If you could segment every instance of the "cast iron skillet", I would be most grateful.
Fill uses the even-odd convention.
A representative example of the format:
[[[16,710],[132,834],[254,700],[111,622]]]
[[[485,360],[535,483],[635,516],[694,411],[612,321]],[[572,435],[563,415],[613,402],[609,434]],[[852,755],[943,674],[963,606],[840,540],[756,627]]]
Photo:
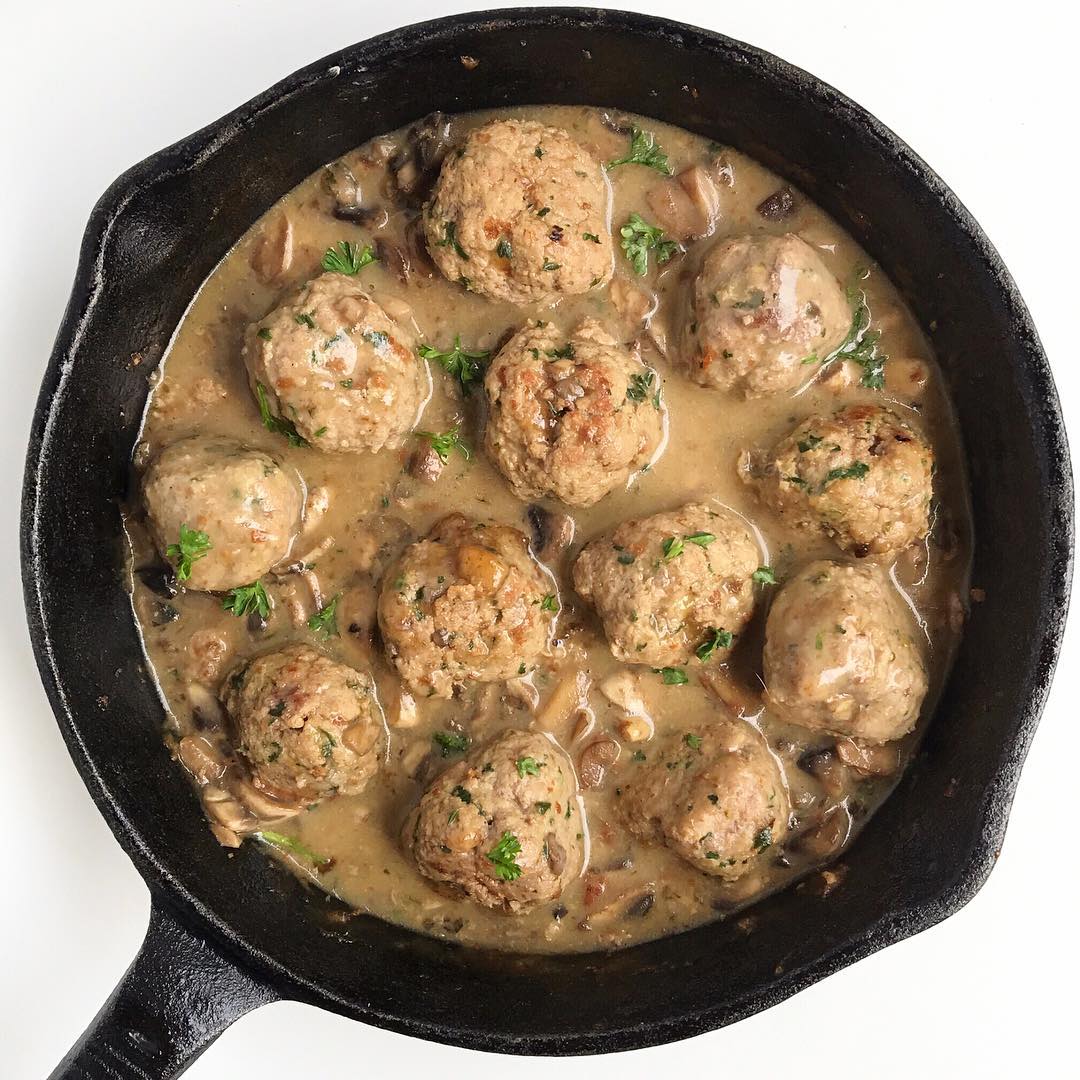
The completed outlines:
[[[30,630],[41,674],[71,754],[90,792],[151,890],[153,906],[147,941],[116,991],[55,1075],[168,1077],[180,1073],[232,1020],[267,1001],[293,997],[414,1036],[493,1051],[550,1054],[596,1053],[656,1044],[720,1027],[777,1002],[835,970],[952,914],[981,887],[999,850],[1017,777],[1049,688],[1066,614],[1073,544],[1072,488],[1065,434],[1050,371],[1023,302],[989,242],[956,198],[913,152],[862,109],[807,74],[753,48],[705,31],[633,14],[571,9],[521,9],[450,17],[383,35],[309,66],[220,121],[130,170],[103,195],[87,228],[74,289],[44,380],[29,447],[22,521],[23,574]],[[798,184],[878,258],[931,335],[958,409],[970,467],[977,543],[973,578],[988,594],[973,610],[956,665],[918,758],[846,857],[846,882],[825,899],[794,887],[759,904],[750,937],[723,922],[617,953],[556,957],[490,955],[441,943],[370,918],[335,923],[330,902],[303,887],[251,844],[230,856],[212,839],[186,777],[169,758],[161,739],[162,707],[145,662],[122,577],[119,511],[150,377],[194,291],[235,240],[275,200],[321,164],[436,107],[450,111],[534,103],[595,103],[654,115],[739,148]]]

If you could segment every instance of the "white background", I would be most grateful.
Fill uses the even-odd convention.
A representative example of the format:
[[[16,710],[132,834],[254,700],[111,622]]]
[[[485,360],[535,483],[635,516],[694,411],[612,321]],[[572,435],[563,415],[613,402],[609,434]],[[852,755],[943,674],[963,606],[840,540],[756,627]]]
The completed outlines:
[[[478,6],[403,0],[375,5],[357,0],[187,0],[163,5],[133,0],[22,4],[7,6],[0,43],[0,306],[0,514],[0,674],[5,818],[0,905],[0,1076],[43,1077],[82,1030],[135,954],[147,920],[148,894],[96,812],[71,765],[38,682],[22,617],[16,525],[25,444],[37,388],[71,284],[82,230],[94,201],[127,166],[215,119],[303,64],[395,25]],[[640,1077],[690,1072],[834,1078],[1075,1076],[1077,887],[1074,733],[1080,684],[1080,619],[1073,619],[1053,695],[1020,783],[1005,850],[989,882],[968,908],[932,931],[882,952],[738,1026],[679,1044],[595,1060],[494,1060],[389,1034],[295,1003],[272,1005],[234,1025],[190,1071],[192,1078],[303,1075],[460,1075],[487,1067],[518,1078]],[[1076,220],[1074,45],[1052,2],[994,5],[769,0],[764,4],[626,2],[624,7],[672,15],[756,44],[814,72],[870,109],[935,167],[984,226],[1015,276],[1041,331],[1069,418],[1080,411],[1074,256]]]

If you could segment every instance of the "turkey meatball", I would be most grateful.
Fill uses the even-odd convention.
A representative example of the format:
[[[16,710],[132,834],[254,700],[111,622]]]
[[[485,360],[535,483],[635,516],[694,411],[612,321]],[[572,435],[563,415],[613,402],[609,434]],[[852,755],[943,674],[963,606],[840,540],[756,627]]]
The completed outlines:
[[[402,830],[402,843],[426,878],[458,888],[481,905],[516,913],[559,896],[566,884],[579,872],[582,862],[581,826],[575,804],[576,785],[571,764],[555,743],[541,735],[507,729],[485,746],[475,749],[463,760],[450,767],[428,788]]]
[[[258,404],[294,426],[297,434],[318,450],[343,453],[373,451],[399,444],[417,421],[431,390],[427,366],[417,355],[412,334],[394,321],[370,298],[357,278],[339,273],[326,273],[300,286],[275,309],[248,329],[242,354]]]
[[[809,377],[811,358],[822,361],[843,343],[852,323],[852,313],[840,285],[813,249],[795,234],[780,236],[758,235],[729,238],[718,243],[707,255],[695,284],[686,353],[690,376],[700,384],[752,398],[793,390]]]
[[[223,591],[249,584],[261,577],[288,554],[302,518],[303,496],[297,478],[269,454],[224,437],[195,436],[170,444],[153,459],[143,478],[142,487],[149,528],[159,551],[177,565],[180,578],[188,588],[205,591]]]
[[[709,655],[723,655],[751,616],[754,596],[752,576],[759,565],[759,550],[745,522],[731,511],[704,504],[688,504],[676,510],[622,523],[612,534],[590,542],[580,554],[572,570],[575,589],[598,610],[612,654],[621,661],[658,667],[684,663],[705,646]]]
[[[498,352],[484,379],[490,409],[486,431],[486,450],[522,501],[551,496],[573,506],[590,506],[621,484],[651,459],[662,439],[663,421],[657,376],[593,319],[586,319],[568,338],[550,324],[525,326]]]
[[[896,552],[927,536],[932,489],[933,453],[922,437],[890,410],[874,405],[853,405],[830,416],[805,420],[774,448],[765,466],[746,476],[766,503],[794,525],[823,530],[844,550],[858,556]]]
[[[492,299],[520,304],[551,301],[562,295],[582,294],[609,281],[613,270],[613,248],[608,224],[609,190],[601,165],[565,132],[533,121],[506,120],[493,122],[471,132],[460,149],[448,155],[422,219],[432,260],[447,278]]]
[[[786,786],[778,765],[760,734],[748,725],[726,724],[689,730],[641,766],[637,766],[621,784],[619,806],[630,832],[644,840],[663,843],[700,871],[732,881],[746,872],[757,857],[782,840],[787,831],[790,809]]]
[[[467,681],[494,682],[526,673],[548,645],[557,608],[554,582],[531,557],[525,535],[512,527],[476,522],[456,513],[441,519],[425,539],[410,545],[384,576],[378,606],[379,623],[389,656],[399,674],[415,692],[445,698]]]
[[[927,687],[926,667],[916,640],[916,627],[911,612],[880,569],[872,564],[852,565],[820,560],[807,566],[781,588],[768,615],[763,660],[767,704],[785,719],[800,726],[879,743],[897,739],[914,728]]]
[[[251,768],[255,783],[280,797],[311,802],[332,794],[357,794],[377,769],[384,724],[372,676],[337,662],[308,645],[295,644],[261,656],[237,668],[224,682],[219,695],[234,725],[238,749]]]

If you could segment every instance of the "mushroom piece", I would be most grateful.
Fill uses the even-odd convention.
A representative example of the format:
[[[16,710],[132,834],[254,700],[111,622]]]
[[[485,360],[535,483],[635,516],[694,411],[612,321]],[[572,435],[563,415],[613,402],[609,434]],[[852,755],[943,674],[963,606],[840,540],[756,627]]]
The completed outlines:
[[[573,518],[567,514],[549,510],[538,504],[529,504],[527,511],[527,516],[532,532],[530,547],[535,558],[545,563],[553,560],[563,553],[572,543],[575,531],[575,523]]]
[[[866,744],[851,738],[845,737],[837,740],[835,748],[837,757],[846,765],[867,776],[884,776],[893,775],[899,767],[899,751],[896,743]]]
[[[407,133],[405,145],[389,162],[394,188],[408,203],[417,204],[424,201],[427,191],[434,179],[451,144],[451,122],[440,110],[429,114],[411,127]]]
[[[851,816],[846,806],[838,805],[826,814],[820,823],[803,832],[792,840],[791,846],[800,852],[818,859],[827,858],[841,849],[850,835],[852,824]]]
[[[262,226],[262,235],[255,245],[250,258],[250,264],[257,278],[264,284],[271,284],[280,281],[288,271],[292,265],[294,244],[292,223],[287,215],[281,214],[276,216]]]
[[[593,789],[601,786],[608,770],[618,759],[621,749],[619,743],[610,738],[601,738],[593,742],[582,751],[579,763],[579,778],[582,788]]]
[[[563,728],[575,712],[587,704],[588,694],[591,681],[587,672],[580,668],[560,680],[556,685],[536,714],[534,725],[537,729],[547,731],[556,731]]]
[[[710,235],[715,227],[720,205],[719,192],[715,182],[704,167],[695,164],[684,170],[673,179],[664,181],[652,188],[647,195],[647,201],[656,220],[668,235],[682,242]]]
[[[813,776],[821,783],[827,794],[835,798],[842,794],[845,786],[845,767],[831,747],[818,750],[809,751],[800,758],[798,764],[801,769]]]
[[[767,220],[777,222],[786,220],[793,214],[796,208],[796,201],[792,190],[785,185],[761,201],[756,208],[757,213]]]
[[[415,478],[427,484],[435,484],[442,474],[445,464],[443,460],[429,443],[425,441],[420,444],[411,456],[408,468],[409,474]]]

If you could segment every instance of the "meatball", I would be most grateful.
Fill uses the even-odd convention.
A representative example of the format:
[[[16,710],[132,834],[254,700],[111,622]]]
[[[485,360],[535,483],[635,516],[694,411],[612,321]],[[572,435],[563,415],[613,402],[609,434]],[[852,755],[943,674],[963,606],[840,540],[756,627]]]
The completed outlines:
[[[686,348],[690,376],[698,383],[751,398],[793,390],[817,370],[806,365],[815,360],[824,360],[843,343],[852,323],[852,313],[840,286],[813,248],[794,234],[779,236],[758,235],[731,238],[718,243],[706,257],[694,287],[693,308]]]
[[[379,623],[389,656],[403,680],[416,692],[449,699],[455,687],[470,681],[493,682],[524,674],[548,645],[557,608],[555,583],[531,557],[525,535],[512,527],[476,522],[456,513],[443,518],[424,539],[409,546],[384,575],[378,606]]]
[[[431,784],[402,829],[402,844],[415,860],[420,873],[434,881],[458,887],[473,900],[485,906],[519,913],[535,903],[557,898],[569,880],[578,873],[582,863],[581,823],[577,820],[574,773],[571,764],[554,742],[539,734],[507,730],[445,771]]]
[[[658,667],[684,663],[699,649],[708,655],[723,655],[752,614],[754,593],[752,577],[760,562],[759,549],[744,521],[730,511],[704,504],[687,504],[680,509],[622,523],[612,534],[593,541],[583,549],[573,568],[574,588],[597,608],[613,655],[621,661]]]
[[[317,450],[346,453],[373,451],[397,444],[415,425],[430,393],[430,377],[425,363],[417,355],[412,334],[394,321],[368,296],[358,279],[341,273],[326,273],[300,286],[275,309],[248,329],[242,353],[254,394],[264,399],[269,412],[293,424],[298,434]]]
[[[282,797],[310,802],[332,794],[358,794],[377,769],[384,723],[372,676],[335,661],[310,646],[295,643],[245,663],[227,677],[219,694],[235,728],[238,749],[250,766],[256,784]]]
[[[593,319],[587,319],[567,338],[549,323],[523,327],[497,354],[484,379],[490,409],[486,431],[486,450],[522,500],[528,500],[550,495],[574,506],[592,506],[650,460],[663,438],[663,417],[656,375]]]
[[[857,556],[896,552],[927,536],[932,488],[933,452],[923,439],[893,412],[876,405],[853,405],[830,416],[807,419],[777,445],[758,475],[745,474],[767,504],[795,525],[821,529],[843,549]]]
[[[562,295],[582,294],[609,281],[613,271],[613,249],[608,223],[609,187],[600,164],[565,132],[533,121],[506,120],[493,122],[471,132],[460,149],[448,155],[422,219],[432,260],[447,278],[491,299],[521,304],[551,301]]]
[[[153,459],[143,478],[142,489],[150,531],[160,552],[177,563],[187,588],[204,591],[223,591],[249,584],[264,575],[289,552],[301,520],[303,497],[297,478],[269,454],[222,436],[192,436],[169,445]],[[206,534],[187,542],[191,532]]]
[[[781,588],[768,615],[763,661],[767,705],[784,719],[804,727],[879,743],[899,738],[914,728],[927,687],[926,667],[915,637],[916,627],[911,612],[879,567],[872,564],[851,565],[821,560],[807,566]]]
[[[761,736],[749,724],[724,724],[687,731],[643,766],[635,766],[628,779],[621,782],[619,806],[630,832],[647,841],[662,842],[700,871],[731,881],[744,874],[759,855],[781,841],[787,831],[790,809],[786,785],[778,765]]]

